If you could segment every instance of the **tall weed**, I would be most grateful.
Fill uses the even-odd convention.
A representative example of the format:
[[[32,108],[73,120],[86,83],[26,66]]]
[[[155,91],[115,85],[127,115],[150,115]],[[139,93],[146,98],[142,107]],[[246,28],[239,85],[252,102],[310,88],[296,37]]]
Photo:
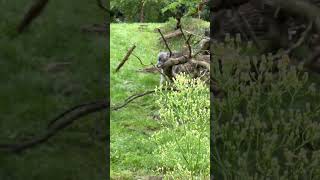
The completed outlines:
[[[214,141],[213,160],[214,171],[216,179],[320,179],[320,97],[319,88],[309,80],[308,73],[303,71],[303,63],[296,67],[291,65],[289,57],[285,56],[279,59],[274,59],[272,55],[252,56],[247,56],[250,50],[242,48],[241,42],[233,39],[227,39],[226,43],[213,43],[212,50],[216,53],[213,57],[213,67],[212,75],[217,80],[217,84],[224,90],[225,95],[222,99],[214,98],[213,116],[214,128],[213,143]]]
[[[199,79],[193,79],[189,78],[185,75],[179,75],[174,82],[174,87],[158,87],[156,95],[159,99],[155,102],[160,108],[160,121],[162,129],[153,135],[151,139],[153,141],[158,145],[156,149],[154,149],[153,155],[160,163],[157,171],[166,174],[165,177],[169,179],[207,179],[209,176],[209,167],[210,160],[209,139],[210,135],[209,118],[210,112],[209,89],[206,84]]]

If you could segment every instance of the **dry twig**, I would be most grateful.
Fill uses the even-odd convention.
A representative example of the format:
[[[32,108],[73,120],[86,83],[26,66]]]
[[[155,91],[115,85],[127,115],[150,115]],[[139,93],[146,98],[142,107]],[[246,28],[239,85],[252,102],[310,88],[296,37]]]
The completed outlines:
[[[133,51],[136,47],[136,45],[133,45],[128,51],[123,59],[118,66],[115,71],[118,72],[125,63],[129,58]]]
[[[27,141],[18,143],[6,144],[0,144],[0,148],[1,150],[5,150],[11,152],[21,152],[27,149],[31,148],[48,141],[49,139],[55,135],[60,131],[64,129],[73,123],[81,117],[85,116],[92,113],[98,112],[106,109],[110,106],[108,101],[97,101],[99,102],[90,103],[82,105],[76,106],[66,111],[60,115],[53,121],[45,133],[39,136]]]
[[[160,29],[159,28],[157,29],[161,36],[170,54],[170,58],[172,56],[172,52],[167,42]]]

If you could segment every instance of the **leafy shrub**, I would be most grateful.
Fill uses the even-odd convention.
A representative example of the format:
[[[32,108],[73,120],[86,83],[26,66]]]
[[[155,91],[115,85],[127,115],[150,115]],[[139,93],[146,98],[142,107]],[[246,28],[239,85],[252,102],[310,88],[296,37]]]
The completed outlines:
[[[131,1],[125,0],[110,0],[110,6],[113,11],[118,11],[124,14],[126,21],[131,22],[136,22],[140,20],[140,16],[143,2],[145,4],[143,12],[144,12],[145,22],[162,22],[166,21],[170,17],[175,16],[179,13],[184,16],[189,16],[197,11],[197,7],[201,0],[129,0]],[[207,18],[208,14],[207,10],[203,12],[202,16]]]
[[[285,56],[276,60],[270,55],[250,58],[246,55],[247,49],[241,47],[241,41],[227,38],[226,44],[213,44],[212,48],[215,53],[213,59],[221,59],[222,65],[214,61],[212,74],[221,88],[226,92],[223,99],[215,99],[213,112],[214,132],[213,138],[214,144],[212,152],[214,153],[214,171],[216,179],[320,179],[320,103],[320,93],[315,84],[310,82],[308,73],[303,71],[303,63],[296,67],[289,65],[290,59]],[[256,70],[256,74],[250,73],[251,65]]]
[[[204,35],[206,30],[209,30],[210,24],[210,23],[201,19],[194,18],[190,17],[186,17],[181,20],[182,28],[185,30],[191,31],[196,33],[200,35]],[[164,33],[172,32],[176,27],[176,20],[173,18],[169,18],[169,20],[160,28],[162,29]]]
[[[142,0],[129,0],[131,1],[125,0],[111,0],[110,3],[110,9],[119,11],[124,14],[125,18],[125,21],[130,22],[139,22],[142,4],[143,3],[145,2],[144,12],[145,22],[162,22],[169,18],[169,16],[164,16],[160,10],[158,9],[161,9],[166,6],[165,2],[164,1],[154,0],[146,0],[148,1]]]
[[[158,87],[156,95],[159,99],[155,102],[160,108],[160,116],[162,128],[150,138],[157,144],[157,148],[153,152],[154,157],[159,161],[158,172],[165,173],[167,178],[182,179],[188,179],[197,177],[203,179],[209,176],[210,151],[209,150],[209,136],[210,132],[209,121],[210,104],[209,97],[209,88],[200,79],[191,79],[183,75],[177,77],[174,83],[174,88],[179,90],[177,91],[167,89],[170,87]]]

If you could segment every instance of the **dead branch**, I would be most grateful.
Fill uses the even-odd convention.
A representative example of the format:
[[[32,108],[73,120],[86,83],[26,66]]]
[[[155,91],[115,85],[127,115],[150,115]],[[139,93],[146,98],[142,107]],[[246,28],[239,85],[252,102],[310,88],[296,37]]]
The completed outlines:
[[[167,80],[165,81],[169,81],[168,76],[161,71],[160,68],[159,68],[155,65],[152,63],[152,65],[162,76],[163,74],[163,77]]]
[[[108,101],[96,101],[98,102],[90,103],[86,104],[77,106],[68,110],[64,113],[61,113],[64,115],[59,115],[60,119],[65,118],[62,120],[58,121],[58,119],[53,122],[48,130],[43,134],[30,140],[24,142],[9,144],[0,144],[0,149],[11,152],[21,152],[30,148],[34,147],[38,145],[46,142],[60,131],[64,129],[73,123],[81,117],[85,116],[92,113],[98,112],[106,109],[110,106]]]
[[[108,101],[104,100],[102,101],[98,101],[90,103],[83,104],[75,106],[65,111],[49,122],[47,130],[44,134],[38,136],[24,142],[0,144],[0,150],[11,152],[18,153],[37,146],[46,142],[52,137],[56,135],[59,132],[72,124],[77,120],[87,115],[101,111],[107,110],[110,106]],[[115,111],[116,111],[126,106],[134,100],[147,95],[151,94],[155,92],[155,90],[150,90],[152,91],[147,91],[143,93],[135,94],[129,97],[125,100],[123,104],[110,108]]]
[[[204,61],[199,61],[191,59],[191,61],[190,59],[191,63],[193,63],[203,67],[210,71],[210,64]]]
[[[110,13],[110,10],[104,6],[101,0],[96,0],[98,7],[104,11],[108,13]]]
[[[150,94],[155,93],[155,90],[149,90],[151,91],[147,91],[143,93],[135,94],[127,98],[121,105],[117,105],[117,106],[111,108],[111,110],[116,111],[124,107],[134,100],[139,98]]]
[[[204,35],[199,35],[187,30],[184,30],[184,32],[187,32],[185,33],[190,34],[197,37],[201,39],[208,39],[210,38]]]
[[[292,51],[299,47],[304,43],[310,32],[312,28],[313,23],[311,22],[310,22],[305,30],[301,35],[296,43],[295,43],[290,47],[286,50],[282,52],[275,55],[274,56],[273,58],[279,58],[285,55],[289,55]]]
[[[184,56],[180,56],[182,57],[174,58],[169,58],[163,65],[164,68],[171,67],[175,65],[177,65],[185,63],[188,61],[188,57]]]
[[[193,35],[189,35],[188,39],[187,39],[186,43],[188,47],[189,51],[188,57],[191,58],[192,56],[192,49],[190,44],[190,40],[192,36]]]
[[[188,57],[191,58],[192,56],[192,50],[191,46],[189,42],[192,36],[191,33],[188,38],[186,37],[181,27],[180,26],[180,30],[182,34],[186,44],[187,44],[189,51]]]
[[[287,50],[285,52],[286,54],[290,54],[293,50],[299,47],[304,43],[310,32],[312,28],[313,22],[310,22],[307,27],[306,29],[301,35],[297,42]]]
[[[18,33],[22,33],[31,23],[34,19],[40,15],[49,1],[50,0],[37,0],[30,8],[24,16],[22,20],[18,26],[17,29]]]
[[[246,26],[247,30],[248,31],[251,38],[255,44],[258,49],[261,50],[261,46],[253,30],[252,29],[251,25],[249,23],[246,18],[243,17],[240,12],[238,8],[237,10],[234,11],[236,11],[238,16],[239,16],[241,20],[244,24]]]
[[[118,66],[115,71],[118,72],[120,69],[125,63],[129,58],[131,54],[136,47],[136,45],[133,45],[128,51],[123,59]]]
[[[187,63],[189,59],[188,57],[183,55],[183,56],[176,58],[170,58],[163,64],[161,68],[162,68],[165,75],[171,80],[174,78],[174,75],[172,71],[173,66],[186,63],[186,61]]]
[[[21,21],[17,27],[17,32],[20,34],[33,22],[43,11],[47,4],[48,4],[49,0],[36,0],[31,6],[26,13]],[[96,0],[98,7],[111,14],[111,11],[104,6],[101,0]]]
[[[111,110],[116,111],[127,106],[128,104],[137,99],[145,96],[148,95],[152,94],[156,92],[155,90],[149,90],[147,91],[146,91],[142,93],[140,93],[134,94],[130,96],[125,100],[124,101],[122,104],[112,107],[111,106]],[[165,87],[161,89],[164,90],[168,91],[169,90],[174,91],[178,91],[177,89],[172,87],[173,88],[169,88]]]
[[[78,110],[82,108],[90,107],[93,106],[99,102],[91,102],[89,103],[88,103],[77,105],[65,111],[51,120],[49,122],[47,128],[49,128],[53,126],[53,124],[57,123],[56,122],[64,117],[69,114]]]
[[[146,65],[142,62],[141,58],[133,53],[132,54],[133,56],[137,58],[142,66],[148,66]]]
[[[167,42],[160,29],[159,28],[157,29],[161,36],[170,54],[170,58],[172,56],[172,52]]]
[[[178,29],[174,31],[163,36],[162,41],[163,39],[163,38],[167,40],[177,37],[181,36],[182,34],[180,30]]]
[[[320,32],[320,8],[311,3],[307,1],[301,0],[278,0],[274,2],[273,6],[277,8],[279,7],[285,11],[292,14],[296,15],[299,17],[303,17],[308,19],[310,23],[311,22],[314,22],[314,24],[318,32]],[[263,0],[265,1],[267,0]]]

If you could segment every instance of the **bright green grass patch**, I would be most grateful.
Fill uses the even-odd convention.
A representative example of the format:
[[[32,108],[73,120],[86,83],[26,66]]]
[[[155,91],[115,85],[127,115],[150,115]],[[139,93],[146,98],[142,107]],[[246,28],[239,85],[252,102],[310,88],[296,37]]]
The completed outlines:
[[[111,177],[114,179],[132,179],[138,176],[154,175],[159,162],[152,154],[156,145],[149,140],[150,136],[159,130],[161,126],[157,120],[153,119],[153,116],[158,113],[158,106],[154,103],[157,97],[151,96],[146,96],[133,102],[126,107],[116,112],[111,112]],[[110,59],[111,69],[111,105],[115,105],[121,102],[130,95],[148,90],[153,90],[159,83],[159,74],[153,74],[137,72],[138,69],[144,68],[137,59],[132,54],[127,62],[118,73],[115,73],[115,69],[127,52],[130,47],[135,44],[137,46],[133,53],[141,58],[143,63],[149,65],[151,63],[156,64],[157,56],[160,51],[167,51],[164,45],[159,43],[159,34],[155,29],[159,27],[165,27],[166,31],[170,28],[171,24],[165,24],[149,23],[142,27],[140,23],[135,23],[131,24],[111,24]],[[178,50],[184,45],[180,38],[173,41],[169,41],[170,47],[174,50]],[[200,34],[203,27],[209,27],[209,23],[205,23],[197,29],[193,30]]]
[[[151,117],[152,113],[156,108],[153,104],[154,100],[152,96],[147,96],[132,103],[127,107],[116,112],[111,113],[111,177],[132,177],[136,175],[151,174],[152,155],[151,154],[153,145],[146,146],[142,142],[148,138],[148,134],[159,127],[158,123]],[[147,24],[147,28],[143,30],[139,30],[140,24],[112,24],[111,27],[110,57],[111,63],[111,104],[120,103],[124,99],[132,94],[152,89],[159,83],[159,75],[155,74],[146,74],[137,72],[137,70],[143,68],[140,63],[135,57],[131,56],[128,61],[118,73],[113,72],[126,53],[129,48],[135,43],[137,46],[133,53],[141,58],[145,64],[156,63],[156,57],[159,51],[157,44],[158,35],[153,30],[162,24]]]
[[[72,106],[89,101],[105,98],[106,44],[104,36],[81,32],[81,26],[97,23],[101,25],[104,21],[104,15],[94,2],[82,0],[76,2],[68,1],[54,1],[50,2],[41,16],[37,18],[27,31],[20,36],[13,38],[15,27],[27,9],[33,2],[22,0],[14,1],[0,1],[0,9],[1,13],[0,20],[0,86],[0,143],[7,142],[14,142],[20,139],[27,139],[40,134],[44,131],[48,121],[58,114]],[[105,179],[106,174],[105,163],[105,141],[98,141],[96,137],[89,136],[97,130],[96,126],[100,127],[102,132],[106,131],[106,113],[99,113],[82,119],[75,124],[59,133],[48,142],[18,155],[0,152],[0,180],[8,180],[29,180],[46,179],[51,180],[62,179],[74,180],[85,179]],[[45,67],[50,63],[68,62],[72,63],[61,72],[45,72]]]

